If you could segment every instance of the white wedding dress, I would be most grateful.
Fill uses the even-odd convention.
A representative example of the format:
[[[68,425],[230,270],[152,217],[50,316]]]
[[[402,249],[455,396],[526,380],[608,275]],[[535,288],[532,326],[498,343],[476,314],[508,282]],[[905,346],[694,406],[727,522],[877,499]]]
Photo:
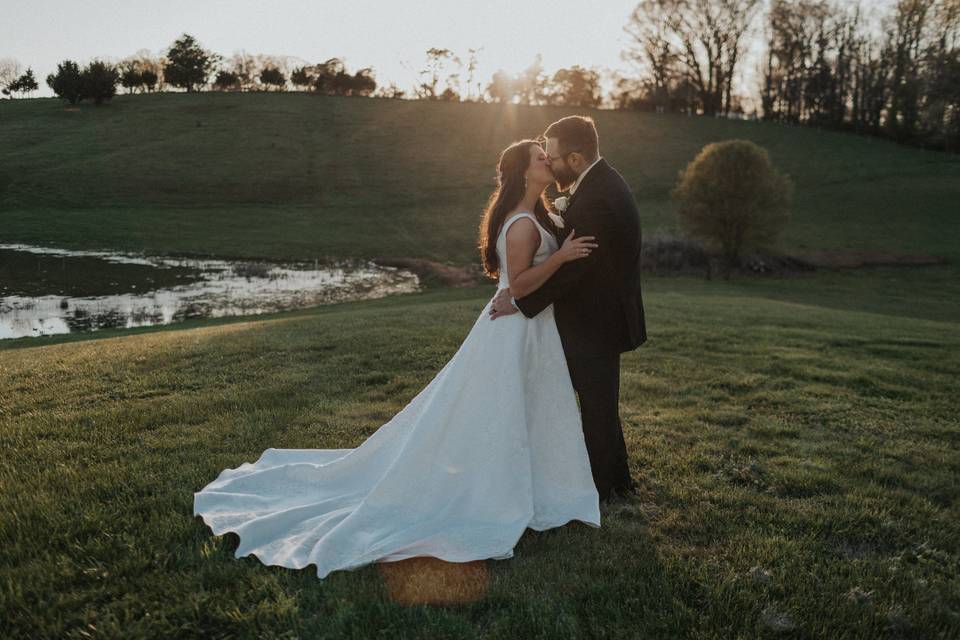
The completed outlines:
[[[257,461],[226,470],[194,496],[194,510],[217,535],[234,531],[241,538],[234,557],[255,555],[262,563],[300,569],[314,563],[319,579],[336,570],[352,570],[372,562],[396,561],[416,556],[430,556],[453,562],[508,558],[527,527],[541,531],[576,520],[600,527],[599,497],[592,476],[578,408],[551,305],[530,320],[519,312],[490,321],[487,304],[455,355],[417,396],[359,446],[352,449],[266,449]],[[538,264],[559,248],[556,239],[527,212],[516,213],[504,223],[496,244],[501,270],[499,288],[507,287],[505,231],[521,216],[533,219],[543,239],[533,261]]]

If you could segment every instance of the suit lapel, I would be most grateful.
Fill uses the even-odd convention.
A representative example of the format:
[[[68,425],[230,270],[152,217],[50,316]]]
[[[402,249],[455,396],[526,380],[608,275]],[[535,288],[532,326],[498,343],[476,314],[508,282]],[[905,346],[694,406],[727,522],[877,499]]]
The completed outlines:
[[[585,191],[600,183],[601,179],[600,174],[606,171],[609,166],[604,158],[601,158],[597,164],[587,173],[578,187],[575,193],[569,196],[568,204],[564,212],[559,214],[564,221],[565,225],[563,228],[557,229],[555,235],[561,244],[569,232],[566,225],[567,217],[570,213],[573,206],[578,197]]]
[[[601,179],[600,174],[606,171],[608,166],[606,160],[601,158],[597,164],[586,174],[577,189],[575,193],[571,195],[565,213],[569,213],[577,198],[586,190],[591,189],[594,185],[599,183]]]

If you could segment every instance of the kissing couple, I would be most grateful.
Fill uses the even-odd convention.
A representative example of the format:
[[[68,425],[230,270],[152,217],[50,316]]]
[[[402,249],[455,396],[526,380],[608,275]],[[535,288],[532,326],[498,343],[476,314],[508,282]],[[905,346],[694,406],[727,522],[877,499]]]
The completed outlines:
[[[499,155],[496,186],[483,213],[479,229],[479,250],[485,272],[498,281],[498,288],[451,359],[417,395],[359,446],[347,449],[266,449],[256,461],[221,471],[216,479],[194,494],[194,510],[217,536],[232,531],[241,538],[234,557],[254,555],[264,564],[298,569],[313,564],[320,579],[337,570],[354,570],[368,564],[429,556],[452,562],[510,558],[526,527],[541,531],[577,520],[594,528],[600,527],[600,502],[635,491],[618,413],[620,356],[647,341],[640,281],[641,233],[638,207],[626,180],[600,155],[597,128],[590,117],[568,116],[549,125],[539,141],[530,139],[513,143]],[[549,203],[545,192],[551,183],[570,194]]]

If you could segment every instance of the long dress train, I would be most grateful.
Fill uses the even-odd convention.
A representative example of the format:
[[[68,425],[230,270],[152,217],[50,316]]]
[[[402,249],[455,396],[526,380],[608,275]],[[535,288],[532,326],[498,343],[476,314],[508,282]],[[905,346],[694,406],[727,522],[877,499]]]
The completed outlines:
[[[491,321],[486,306],[456,353],[422,391],[358,447],[350,449],[266,449],[257,461],[222,471],[216,479],[194,494],[194,510],[216,535],[234,531],[241,538],[234,557],[253,555],[265,564],[299,569],[315,563],[319,579],[336,570],[352,570],[373,562],[395,561],[417,556],[431,556],[452,562],[513,558],[513,549],[527,527],[541,531],[576,520],[600,527],[599,497],[592,477],[579,411],[551,306],[532,319],[518,313]],[[557,240],[527,212],[517,213],[504,223],[496,242],[501,268],[499,287],[508,287],[505,232],[520,216],[533,219],[543,239],[533,261],[536,265],[557,249]]]

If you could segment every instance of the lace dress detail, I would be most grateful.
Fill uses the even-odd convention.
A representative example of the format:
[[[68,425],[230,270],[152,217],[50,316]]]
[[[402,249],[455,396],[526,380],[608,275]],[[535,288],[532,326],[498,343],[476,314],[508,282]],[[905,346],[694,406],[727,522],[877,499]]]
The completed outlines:
[[[352,570],[373,562],[395,561],[417,556],[431,556],[452,562],[513,558],[513,548],[527,527],[542,531],[577,519],[593,527],[600,527],[599,499],[592,477],[578,409],[551,306],[529,320],[519,313],[490,321],[487,304],[458,350],[426,387],[358,447],[350,449],[268,449],[254,462],[223,470],[216,479],[194,494],[194,515],[200,515],[216,535],[234,531],[241,538],[235,557],[253,555],[266,564],[298,569],[313,564],[320,579],[337,570]],[[532,217],[543,239],[532,261],[537,265],[557,249],[557,240],[526,211],[507,219],[497,239],[501,287],[510,285],[506,266],[506,231],[520,216]]]

